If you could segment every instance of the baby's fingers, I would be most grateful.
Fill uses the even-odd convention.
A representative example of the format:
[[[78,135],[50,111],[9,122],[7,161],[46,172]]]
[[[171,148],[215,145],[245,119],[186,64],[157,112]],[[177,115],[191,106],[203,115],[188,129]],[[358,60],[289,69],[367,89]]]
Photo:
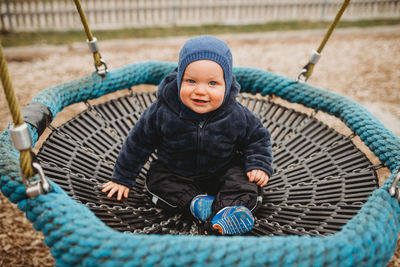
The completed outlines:
[[[127,198],[128,198],[128,197],[130,190],[128,187],[127,189],[125,189],[124,193],[124,197]]]
[[[262,176],[258,176],[258,179],[256,183],[258,186],[261,186],[264,181],[264,177]]]
[[[110,181],[106,183],[102,185],[101,185],[103,189],[102,191],[105,192],[104,190],[105,188],[107,192],[111,187],[112,187],[114,183],[111,181]],[[107,188],[109,189],[106,189]]]
[[[113,187],[109,193],[108,193],[107,197],[110,198],[114,195],[114,193],[118,191],[118,188],[117,187]]]
[[[113,182],[111,181],[108,182],[102,185],[102,187],[105,187],[111,184],[113,184]]]
[[[121,200],[122,196],[124,192],[124,189],[120,187],[118,191],[117,199],[118,201]]]
[[[260,171],[258,170],[253,171],[255,172],[254,182],[257,184],[262,179],[262,175]]]
[[[247,172],[247,176],[248,176],[250,184],[252,182],[254,182],[255,174],[255,172],[253,171],[249,171],[251,172]]]
[[[257,175],[259,176],[256,179],[257,182],[255,183],[259,186],[263,186],[261,185],[265,182],[266,178],[267,175],[262,171],[258,171]]]
[[[269,176],[267,174],[262,185],[260,186],[263,187],[267,184],[269,180]]]
[[[113,188],[115,186],[112,184],[110,184],[106,186],[104,184],[102,191],[102,192],[106,192]]]

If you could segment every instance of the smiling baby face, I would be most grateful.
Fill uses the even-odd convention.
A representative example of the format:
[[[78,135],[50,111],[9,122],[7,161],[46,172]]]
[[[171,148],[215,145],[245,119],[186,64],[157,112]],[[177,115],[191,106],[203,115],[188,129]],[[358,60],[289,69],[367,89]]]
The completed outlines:
[[[219,64],[211,60],[198,60],[187,65],[182,78],[182,82],[180,88],[180,98],[184,105],[196,113],[203,114],[216,110],[223,102],[225,94],[225,83],[223,70]]]

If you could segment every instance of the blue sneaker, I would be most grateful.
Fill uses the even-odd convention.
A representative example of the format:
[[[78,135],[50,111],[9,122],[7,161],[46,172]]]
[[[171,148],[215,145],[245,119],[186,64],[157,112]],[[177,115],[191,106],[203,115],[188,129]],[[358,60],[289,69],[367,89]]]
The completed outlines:
[[[212,204],[215,198],[215,197],[210,196],[206,195],[198,195],[192,199],[190,206],[190,210],[193,216],[203,222],[207,220],[210,216],[212,211]]]
[[[216,230],[223,235],[233,235],[242,234],[248,232],[252,230],[254,226],[254,218],[250,210],[243,206],[229,206],[231,207],[226,207],[222,209],[215,215],[211,221],[212,227]]]

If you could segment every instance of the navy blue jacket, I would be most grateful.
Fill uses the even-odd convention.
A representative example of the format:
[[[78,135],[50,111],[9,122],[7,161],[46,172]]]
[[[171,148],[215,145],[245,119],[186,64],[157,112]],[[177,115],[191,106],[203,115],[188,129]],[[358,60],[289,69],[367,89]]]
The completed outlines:
[[[134,186],[136,177],[152,152],[156,151],[157,159],[174,173],[185,176],[205,175],[214,173],[228,167],[237,151],[242,152],[246,172],[255,169],[264,170],[270,177],[273,173],[270,134],[257,117],[235,100],[241,85],[234,81],[222,105],[205,119],[196,119],[183,107],[179,97],[177,85],[177,72],[171,72],[160,84],[157,92],[158,98],[143,114],[131,130],[120,151],[114,169],[112,181],[130,187]]]

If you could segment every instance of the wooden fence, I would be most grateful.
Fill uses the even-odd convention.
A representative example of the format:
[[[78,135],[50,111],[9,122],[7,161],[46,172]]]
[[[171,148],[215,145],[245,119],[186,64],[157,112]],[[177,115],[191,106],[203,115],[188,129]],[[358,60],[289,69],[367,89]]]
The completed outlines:
[[[343,0],[209,0],[81,0],[84,9],[92,29],[109,29],[160,26],[185,26],[207,24],[228,24],[232,25],[247,24],[260,24],[272,21],[304,20],[319,21],[331,20],[335,15]],[[83,28],[73,0],[1,0],[0,11],[2,31],[70,30]],[[400,0],[352,0],[342,19],[345,20],[368,19],[377,18],[400,18]]]

